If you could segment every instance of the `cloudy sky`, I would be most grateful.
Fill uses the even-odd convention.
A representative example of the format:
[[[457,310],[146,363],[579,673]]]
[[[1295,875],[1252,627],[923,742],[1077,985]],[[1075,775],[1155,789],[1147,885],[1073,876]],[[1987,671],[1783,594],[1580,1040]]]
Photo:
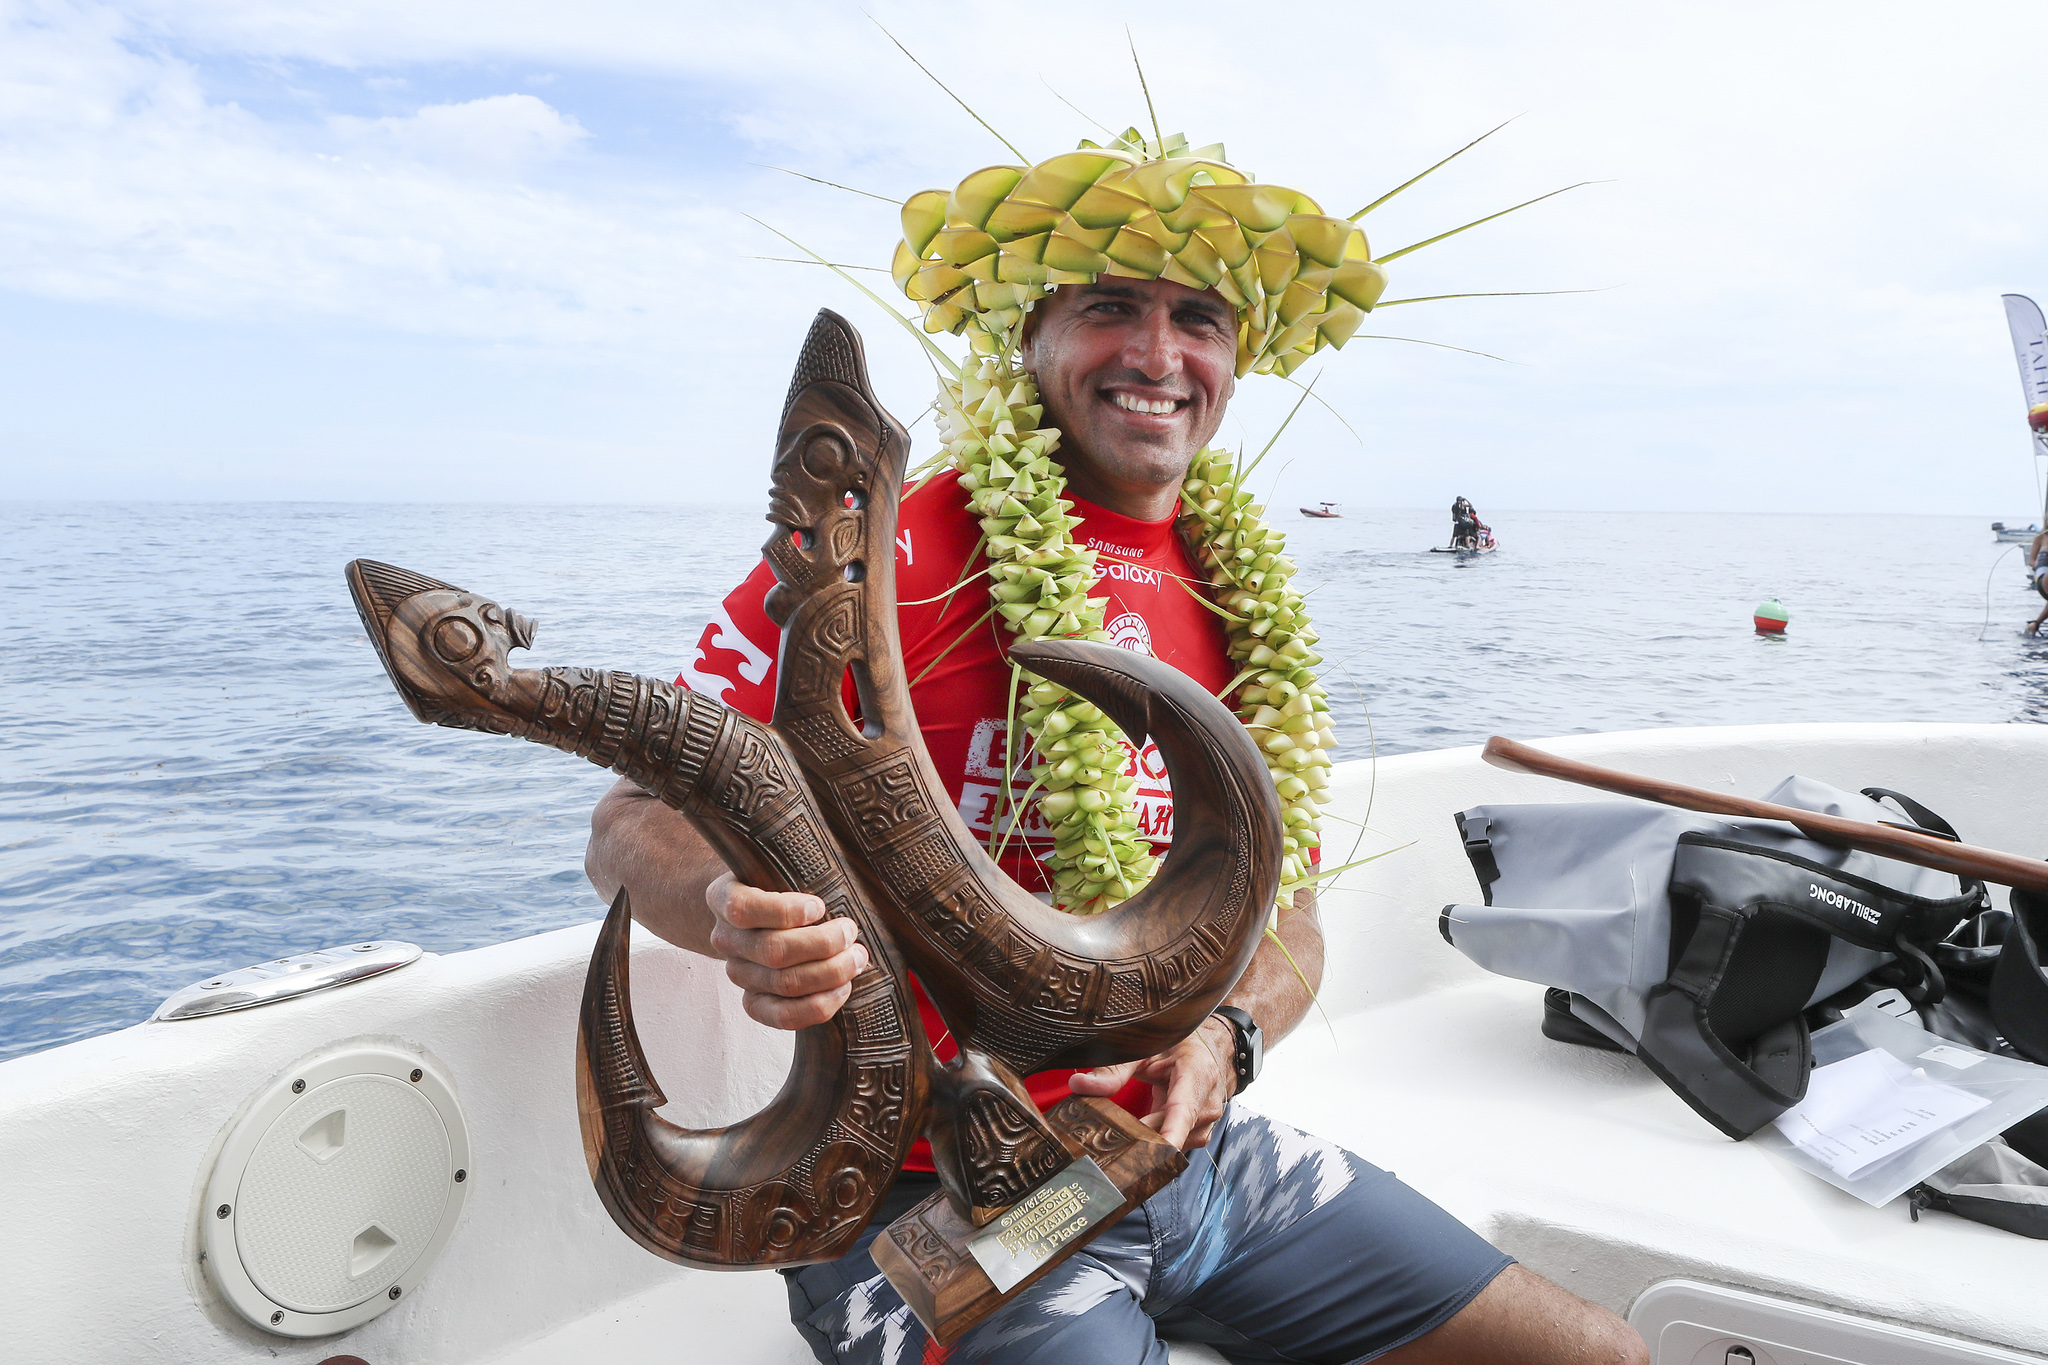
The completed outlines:
[[[811,311],[829,304],[864,328],[884,395],[907,421],[927,404],[932,380],[911,343],[870,303],[822,270],[756,259],[792,253],[747,214],[838,260],[886,265],[896,229],[891,205],[762,169],[779,165],[894,199],[1009,156],[850,4],[491,0],[136,0],[116,5],[0,0],[0,497],[757,501],[786,373]],[[1345,420],[1314,410],[1289,431],[1276,499],[1427,507],[1464,492],[1486,507],[1938,512],[2026,517],[2036,497],[2000,292],[2048,293],[2048,175],[2040,154],[2048,9],[2036,0],[1961,4],[1534,1],[1322,6],[872,3],[869,11],[1033,158],[1145,117],[1122,36],[1131,25],[1164,123],[1345,214],[1505,118],[1511,126],[1365,221],[1376,250],[1389,250],[1567,183],[1601,181],[1401,260],[1389,296],[1584,288],[1594,293],[1411,305],[1378,313],[1368,329],[1504,357],[1362,338],[1332,355],[1318,390]],[[1292,394],[1271,380],[1243,386],[1227,437],[1261,442]]]

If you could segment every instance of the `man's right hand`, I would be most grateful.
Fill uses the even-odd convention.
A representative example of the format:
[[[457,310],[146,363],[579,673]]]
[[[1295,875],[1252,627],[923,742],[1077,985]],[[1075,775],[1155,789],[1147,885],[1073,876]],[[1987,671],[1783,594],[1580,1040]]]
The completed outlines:
[[[745,992],[744,1006],[750,1017],[773,1027],[796,1030],[830,1019],[848,1000],[853,979],[870,964],[869,950],[858,942],[855,922],[844,917],[825,919],[825,906],[818,897],[800,892],[774,893],[740,883],[728,871],[707,886],[704,899],[715,920],[709,942],[714,953],[726,962],[727,976]]]

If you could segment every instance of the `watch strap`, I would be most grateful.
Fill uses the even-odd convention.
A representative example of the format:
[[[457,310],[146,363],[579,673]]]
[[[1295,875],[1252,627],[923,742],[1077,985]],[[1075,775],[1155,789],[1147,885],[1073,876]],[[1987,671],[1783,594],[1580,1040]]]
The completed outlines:
[[[1236,1079],[1235,1094],[1241,1094],[1257,1078],[1263,1062],[1263,1033],[1249,1012],[1235,1006],[1221,1005],[1211,1011],[1212,1016],[1222,1018],[1231,1028],[1234,1041],[1233,1066]]]

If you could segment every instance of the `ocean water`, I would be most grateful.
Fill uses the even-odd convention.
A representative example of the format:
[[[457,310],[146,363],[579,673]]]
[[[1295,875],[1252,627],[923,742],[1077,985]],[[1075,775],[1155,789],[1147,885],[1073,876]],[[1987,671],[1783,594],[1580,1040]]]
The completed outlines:
[[[603,908],[580,870],[589,810],[611,777],[569,756],[529,744],[419,725],[396,698],[356,620],[340,571],[351,557],[381,558],[482,592],[542,623],[531,662],[593,664],[671,677],[718,599],[748,569],[767,530],[756,507],[0,504],[0,681],[13,701],[0,728],[0,1059],[139,1021],[173,990],[226,969],[347,941],[388,936],[451,952],[598,917]],[[1448,535],[1443,512],[1365,511],[1322,522],[1281,514],[1321,629],[1346,757],[1606,729],[1813,720],[2037,721],[2048,717],[2048,651],[2017,632],[2041,605],[1982,520],[1928,517],[1515,513],[1485,509],[1505,548],[1475,560],[1426,553]],[[1793,619],[1783,640],[1752,633],[1751,607],[1778,595]]]

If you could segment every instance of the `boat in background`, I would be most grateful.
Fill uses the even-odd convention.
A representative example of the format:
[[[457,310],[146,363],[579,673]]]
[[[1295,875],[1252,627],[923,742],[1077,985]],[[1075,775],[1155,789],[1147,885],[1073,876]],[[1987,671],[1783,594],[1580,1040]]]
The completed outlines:
[[[1323,519],[1333,519],[1341,517],[1341,513],[1335,509],[1339,505],[1328,501],[1319,504],[1320,510],[1304,507],[1299,509],[1304,517]]]
[[[2035,535],[2039,534],[2041,527],[2031,524],[2024,527],[2011,527],[2002,522],[1993,522],[1990,527],[1994,532],[1996,543],[2021,543],[2030,542]]]

